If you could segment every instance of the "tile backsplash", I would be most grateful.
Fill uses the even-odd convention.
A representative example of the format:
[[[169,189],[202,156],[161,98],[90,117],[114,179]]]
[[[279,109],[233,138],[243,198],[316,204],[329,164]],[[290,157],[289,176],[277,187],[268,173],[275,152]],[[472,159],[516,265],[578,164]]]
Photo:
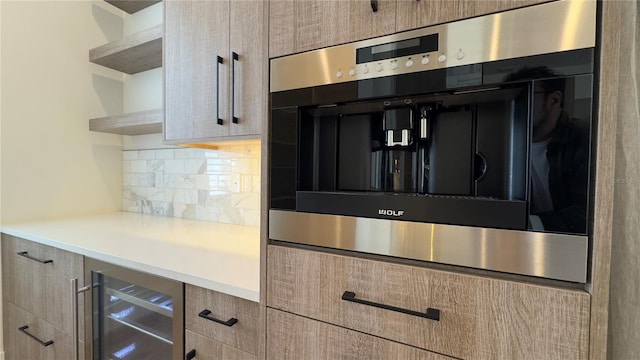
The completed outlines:
[[[260,227],[260,144],[256,143],[220,145],[214,150],[189,148],[123,151],[123,211],[235,224]]]

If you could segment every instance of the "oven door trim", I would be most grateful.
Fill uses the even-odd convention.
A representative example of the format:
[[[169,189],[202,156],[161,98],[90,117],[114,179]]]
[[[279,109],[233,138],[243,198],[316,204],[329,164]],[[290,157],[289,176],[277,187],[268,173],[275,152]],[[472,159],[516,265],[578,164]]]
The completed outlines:
[[[588,236],[485,228],[347,216],[297,212],[271,209],[269,213],[269,238],[273,240],[396,257],[489,270],[580,283],[587,283]]]

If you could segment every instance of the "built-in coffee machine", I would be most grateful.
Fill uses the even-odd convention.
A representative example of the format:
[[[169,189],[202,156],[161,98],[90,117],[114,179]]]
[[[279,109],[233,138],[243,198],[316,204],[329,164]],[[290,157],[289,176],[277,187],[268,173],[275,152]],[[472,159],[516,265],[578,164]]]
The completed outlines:
[[[270,235],[271,239],[580,282],[586,282],[586,263],[591,209],[589,204],[594,122],[592,114],[595,32],[595,2],[560,1],[271,60],[270,179]]]

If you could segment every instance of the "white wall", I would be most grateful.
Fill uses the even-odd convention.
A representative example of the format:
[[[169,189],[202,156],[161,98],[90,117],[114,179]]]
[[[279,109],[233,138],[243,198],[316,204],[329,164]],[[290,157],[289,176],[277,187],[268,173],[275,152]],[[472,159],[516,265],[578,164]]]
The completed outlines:
[[[3,224],[12,222],[118,210],[121,206],[121,138],[107,134],[95,133],[88,130],[89,117],[103,116],[122,105],[111,83],[118,81],[101,76],[96,65],[88,63],[88,50],[111,40],[122,33],[119,22],[112,26],[109,20],[116,17],[90,1],[2,1],[2,131],[1,135],[2,181],[1,195]]]
[[[132,112],[156,109],[161,109],[163,106],[163,70],[159,68],[132,75],[125,76],[123,86],[123,108],[124,112]],[[163,4],[159,3],[133,14],[124,16],[123,30],[125,35],[132,34],[163,23]],[[135,136],[132,137],[128,136],[123,137],[123,150],[171,148],[163,144],[163,138],[162,134],[151,134],[153,135]]]
[[[12,1],[2,0],[0,4],[1,59],[0,66],[0,180],[0,222],[4,224],[20,221],[60,217],[82,214],[116,211],[121,208],[121,137],[91,132],[87,129],[89,117],[103,116],[122,105],[122,98],[114,98],[117,82],[123,80],[112,75],[104,77],[100,70],[88,63],[88,50],[122,35],[122,21],[116,16],[97,5],[105,2],[77,1]],[[0,330],[0,350],[3,335]]]

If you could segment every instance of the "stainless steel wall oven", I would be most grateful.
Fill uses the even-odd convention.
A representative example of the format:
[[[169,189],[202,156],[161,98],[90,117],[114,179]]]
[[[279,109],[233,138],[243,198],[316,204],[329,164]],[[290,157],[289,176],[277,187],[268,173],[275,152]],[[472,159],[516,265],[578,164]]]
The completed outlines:
[[[271,60],[270,179],[270,239],[577,282],[586,282],[590,207],[589,197],[594,137],[593,97],[596,1],[559,1],[279,58]]]

